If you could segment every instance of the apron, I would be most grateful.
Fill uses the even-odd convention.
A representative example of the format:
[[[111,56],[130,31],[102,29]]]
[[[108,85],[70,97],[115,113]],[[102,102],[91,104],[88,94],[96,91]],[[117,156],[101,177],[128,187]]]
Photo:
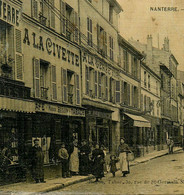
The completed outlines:
[[[122,154],[121,152],[119,156],[120,160],[120,170],[123,172],[129,172],[128,164],[127,157],[127,156],[126,152],[122,152]]]
[[[69,170],[73,172],[79,172],[79,161],[78,152],[78,148],[76,147],[74,147],[74,150],[70,157],[69,166]]]

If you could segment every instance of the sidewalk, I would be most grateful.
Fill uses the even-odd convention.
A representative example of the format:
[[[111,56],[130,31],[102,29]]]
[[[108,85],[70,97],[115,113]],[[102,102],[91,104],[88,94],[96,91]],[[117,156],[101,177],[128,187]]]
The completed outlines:
[[[89,176],[74,176],[71,178],[65,178],[67,179],[61,178],[48,179],[47,178],[46,183],[37,183],[39,184],[33,183],[28,183],[24,182],[0,186],[0,194],[16,194],[16,193],[25,195],[26,194],[37,194],[45,192],[53,191],[59,189],[61,189],[70,185],[85,181],[93,178],[95,177],[91,175]],[[130,166],[134,166],[138,164],[143,163],[152,159],[163,156],[167,154],[168,154],[168,150],[160,150],[162,151],[157,151],[147,154],[143,157],[136,158],[134,161],[130,162]],[[181,150],[183,148],[178,147],[174,147],[174,152]]]

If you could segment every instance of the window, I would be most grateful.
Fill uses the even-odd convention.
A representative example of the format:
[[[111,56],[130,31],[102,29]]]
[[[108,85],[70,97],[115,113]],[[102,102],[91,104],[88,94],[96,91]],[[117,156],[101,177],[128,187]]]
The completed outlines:
[[[76,74],[76,104],[79,105],[80,103],[80,85],[79,76],[80,75]]]
[[[108,102],[108,78],[109,77],[105,76],[105,97]]]
[[[74,90],[74,72],[69,70],[67,70],[67,81],[68,95],[67,93],[68,97],[68,103],[73,104],[74,104],[74,99],[75,95]]]
[[[129,72],[129,53],[125,50],[123,50],[123,69],[127,72]]]
[[[141,111],[145,111],[143,109],[143,102],[144,104],[143,99],[143,94],[141,94],[141,100],[140,104],[141,108]]]
[[[120,81],[116,81],[116,103],[120,103]]]
[[[67,102],[67,71],[66,70],[61,68],[61,72],[62,84],[62,89],[61,87],[62,91],[62,98],[63,102]]]
[[[98,80],[97,71],[95,71],[94,74],[94,79],[95,93],[95,97],[97,97],[98,91]]]
[[[107,54],[107,34],[102,27],[97,24],[97,43],[98,51],[101,55],[106,56]]]
[[[110,59],[113,60],[114,58],[113,47],[114,49],[113,44],[113,39],[110,35],[109,39],[109,43],[110,53]]]
[[[144,95],[144,111],[147,111],[147,97],[148,96]]]
[[[57,100],[57,91],[56,78],[56,66],[52,65],[52,98],[53,100]]]
[[[130,84],[129,84],[126,82],[124,82],[124,104],[126,105],[130,105]]]
[[[132,86],[132,106],[137,108],[138,106],[138,88],[136,86]]]
[[[112,78],[110,78],[109,92],[110,96],[110,102],[116,103],[115,102],[115,86],[116,88],[115,84],[115,80]]]
[[[164,76],[165,75],[161,74],[161,88],[165,87],[164,86]]]
[[[113,6],[111,5],[109,5],[109,22],[113,24]]]
[[[87,18],[87,33],[88,45],[92,47],[92,42],[93,44],[92,37],[92,20],[89,18]]]
[[[36,98],[47,99],[48,99],[48,93],[49,79],[48,75],[49,66],[49,62],[44,61],[39,59],[34,58],[33,61],[34,77],[34,93]],[[55,93],[56,91],[56,86],[55,88]],[[53,81],[55,81],[54,79],[53,77]]]
[[[148,75],[148,90],[150,90],[150,75]]]
[[[147,75],[145,70],[144,72],[144,86],[146,89],[147,85]]]
[[[156,81],[156,95],[158,95],[158,81]]]
[[[100,81],[102,81],[101,77],[102,78],[101,72],[98,72],[98,97],[101,98],[102,96],[102,82]]]

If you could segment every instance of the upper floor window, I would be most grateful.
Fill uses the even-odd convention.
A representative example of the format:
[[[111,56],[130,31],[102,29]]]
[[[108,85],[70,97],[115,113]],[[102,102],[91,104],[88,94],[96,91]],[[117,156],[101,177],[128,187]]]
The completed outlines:
[[[109,43],[110,53],[110,59],[113,60],[114,58],[114,54],[113,50],[114,48],[113,43],[114,45],[113,39],[110,35],[109,39]]]
[[[128,54],[127,50],[123,50],[123,69],[127,72],[129,72],[129,52]]]
[[[147,75],[145,70],[144,72],[144,86],[146,89],[147,85]]]
[[[102,27],[97,24],[97,43],[98,51],[101,55],[106,56],[107,54],[107,34]]]
[[[92,37],[92,20],[89,18],[87,18],[87,33],[88,45],[92,47],[92,42],[93,44]]]
[[[158,95],[158,81],[156,81],[156,95]]]

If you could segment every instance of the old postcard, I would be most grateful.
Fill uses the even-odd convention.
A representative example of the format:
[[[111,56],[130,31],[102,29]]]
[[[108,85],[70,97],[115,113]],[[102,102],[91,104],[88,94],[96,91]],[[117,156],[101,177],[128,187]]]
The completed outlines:
[[[129,194],[184,194],[183,160],[184,156],[184,67],[183,61],[184,49],[184,0],[178,0],[35,0],[0,0],[0,194]]]

